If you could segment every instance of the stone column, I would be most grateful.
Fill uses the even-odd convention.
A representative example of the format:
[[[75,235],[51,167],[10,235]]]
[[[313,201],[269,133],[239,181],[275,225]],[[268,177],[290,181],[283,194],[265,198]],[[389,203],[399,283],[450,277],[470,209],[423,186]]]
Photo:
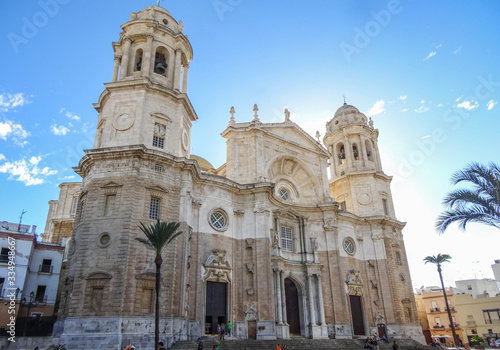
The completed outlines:
[[[277,308],[277,320],[280,326],[281,325],[283,324],[282,309],[281,285],[280,271],[279,268],[274,270],[275,282],[276,294],[277,304],[276,302]]]
[[[125,42],[123,50],[123,55],[121,65],[120,76],[120,80],[126,77],[128,72],[128,66],[130,53],[131,39],[127,37],[124,40]]]
[[[118,77],[118,73],[120,65],[121,57],[120,55],[115,55],[114,58],[114,65],[112,77],[112,82],[116,82]]]
[[[318,301],[319,313],[320,321],[321,325],[325,325],[326,322],[325,321],[324,306],[322,290],[321,275],[322,274],[317,274],[318,295]]]
[[[144,52],[143,67],[143,76],[148,76],[151,72],[152,54],[152,50],[153,36],[148,34],[147,39],[146,48]]]
[[[282,303],[282,313],[283,323],[287,324],[286,305],[286,298],[284,282],[284,271],[280,271],[279,274],[280,278],[279,276],[281,292],[282,299],[281,297]]]
[[[181,64],[181,59],[182,51],[178,48],[175,52],[174,74],[173,85],[173,89],[177,91],[180,91],[180,84]]]
[[[187,88],[188,74],[189,64],[185,64],[183,67],[183,72],[182,89],[182,93],[187,93]]]
[[[312,326],[316,325],[316,314],[314,308],[314,302],[312,276],[312,274],[307,274],[308,290],[309,309],[310,315],[310,325]]]

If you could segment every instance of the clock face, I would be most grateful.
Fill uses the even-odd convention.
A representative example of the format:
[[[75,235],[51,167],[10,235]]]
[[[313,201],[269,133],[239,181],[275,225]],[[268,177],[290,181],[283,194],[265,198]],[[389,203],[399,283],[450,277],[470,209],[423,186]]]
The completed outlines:
[[[116,129],[122,131],[129,129],[134,123],[134,117],[128,113],[123,113],[121,114],[115,118],[114,123],[113,123]]]

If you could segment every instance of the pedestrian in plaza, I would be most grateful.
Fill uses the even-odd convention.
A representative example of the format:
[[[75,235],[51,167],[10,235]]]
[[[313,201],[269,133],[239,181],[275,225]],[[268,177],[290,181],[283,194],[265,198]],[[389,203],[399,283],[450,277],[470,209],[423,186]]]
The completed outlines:
[[[392,345],[393,350],[400,350],[401,348],[399,344],[398,344],[396,340],[394,340],[394,342],[393,347]]]
[[[230,319],[227,324],[227,327],[228,335],[231,336],[231,331],[232,325]]]

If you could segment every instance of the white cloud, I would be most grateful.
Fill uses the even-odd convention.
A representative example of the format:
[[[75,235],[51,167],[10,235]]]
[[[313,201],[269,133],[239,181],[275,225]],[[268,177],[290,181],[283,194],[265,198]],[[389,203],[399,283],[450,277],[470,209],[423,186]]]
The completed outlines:
[[[372,116],[380,114],[385,111],[384,104],[385,106],[385,101],[383,100],[378,100],[372,107],[371,109],[366,112],[365,111],[365,115],[370,116]]]
[[[408,95],[402,95],[398,98],[403,101],[406,100],[407,96]]]
[[[487,105],[487,109],[490,110],[499,102],[492,100],[490,100]]]
[[[426,100],[422,100],[420,101],[421,105],[419,108],[415,109],[415,112],[420,113],[424,113],[430,110],[430,108],[424,105],[425,101]]]
[[[74,114],[71,112],[66,112],[66,116],[70,119],[76,120],[80,120],[80,117],[78,115]]]
[[[433,51],[429,53],[428,56],[422,61],[425,61],[430,58],[436,55],[437,52],[435,51]]]
[[[57,124],[53,124],[51,127],[51,132],[55,135],[65,135],[70,131],[67,127],[60,125],[62,126],[57,126]]]
[[[444,107],[444,104],[442,103],[440,103],[436,106],[439,107]]]
[[[458,104],[457,103],[457,107],[462,108],[467,110],[471,110],[476,108],[480,105],[477,102],[469,101],[464,100],[464,101]]]
[[[401,110],[403,112],[409,111],[408,110],[410,109],[406,108]]]
[[[425,106],[421,106],[417,109],[415,109],[415,112],[420,113],[424,113],[430,110],[430,108]]]
[[[75,178],[75,176],[73,175],[69,176],[65,176],[64,175],[63,180],[67,180]]]
[[[7,112],[11,110],[24,105],[30,103],[29,98],[22,93],[11,94],[8,93],[4,94],[0,94],[0,111]]]
[[[23,159],[12,162],[7,161],[0,165],[0,173],[4,173],[9,174],[8,180],[15,180],[23,182],[27,186],[40,184],[44,183],[46,177],[57,174],[57,170],[54,170],[48,167],[40,168],[37,166],[43,157],[39,156],[37,157],[32,157],[27,161]],[[4,161],[7,159],[0,153],[0,161]]]
[[[64,108],[61,108],[59,111],[60,114],[64,113],[67,118],[74,120],[80,120],[80,117],[72,112],[68,111]]]
[[[0,138],[6,141],[8,137],[11,137],[14,142],[18,145],[23,146],[28,142],[24,140],[31,134],[23,129],[22,125],[16,124],[11,121],[7,120],[4,122],[0,122]]]
[[[459,97],[454,101],[457,102],[460,100],[462,96]]]
[[[463,45],[460,46],[460,47],[456,49],[453,53],[456,54],[462,50]]]

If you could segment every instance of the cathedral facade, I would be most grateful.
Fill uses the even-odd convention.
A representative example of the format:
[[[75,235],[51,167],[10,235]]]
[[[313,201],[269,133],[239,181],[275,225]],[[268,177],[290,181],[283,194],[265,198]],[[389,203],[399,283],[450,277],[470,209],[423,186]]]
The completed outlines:
[[[216,170],[204,159],[190,155],[191,128],[198,117],[187,95],[188,69],[193,53],[182,25],[160,6],[152,6],[132,15],[122,27],[119,40],[113,44],[115,62],[112,78],[94,106],[99,115],[93,150],[87,150],[75,170],[82,178],[81,187],[64,199],[74,214],[71,237],[66,241],[67,267],[60,288],[59,318],[56,329],[62,342],[75,349],[94,344],[117,349],[126,344],[151,345],[154,339],[154,309],[155,275],[154,252],[134,239],[144,236],[137,225],[153,223],[157,220],[180,222],[183,233],[163,251],[160,338],[169,345],[178,340],[193,339],[214,333],[218,323],[232,321],[232,335],[237,338],[287,339],[294,335],[315,339],[364,337],[375,334],[423,341],[414,299],[402,232],[405,223],[396,220],[390,187],[391,177],[383,173],[377,141],[378,131],[368,119],[353,106],[344,103],[327,124],[323,140],[315,139],[290,120],[287,110],[282,123],[260,123],[257,105],[248,122],[237,123],[232,108],[230,123],[221,135],[227,140],[227,162]]]

